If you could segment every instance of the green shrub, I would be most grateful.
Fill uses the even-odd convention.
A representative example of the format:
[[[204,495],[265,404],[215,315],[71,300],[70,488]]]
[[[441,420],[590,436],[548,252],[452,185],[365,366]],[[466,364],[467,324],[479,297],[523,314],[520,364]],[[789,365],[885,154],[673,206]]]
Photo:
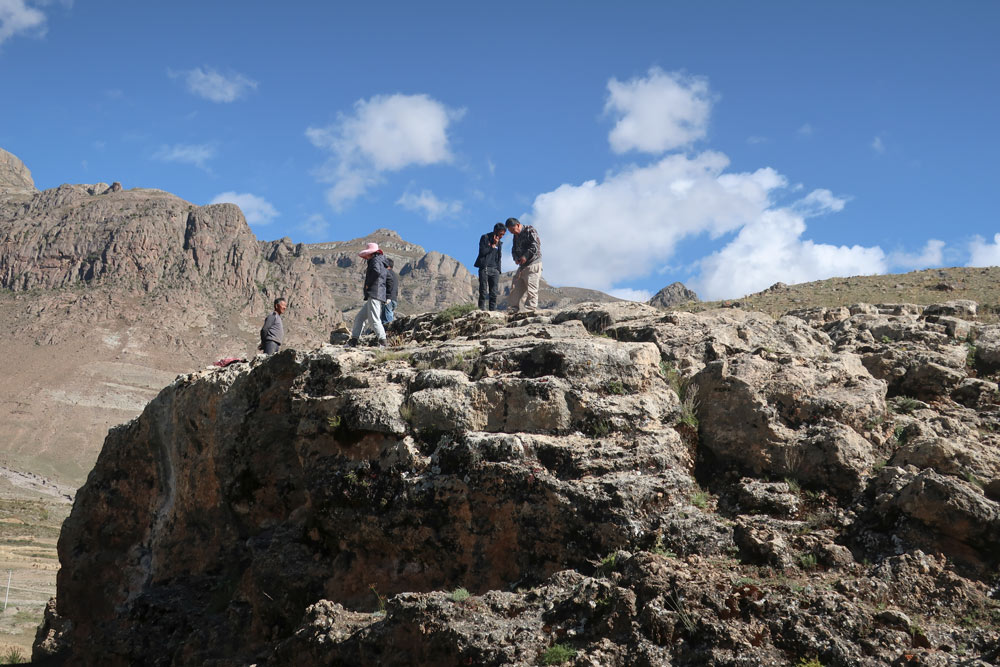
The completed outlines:
[[[451,596],[452,601],[457,602],[461,602],[469,598],[470,594],[468,590],[463,587],[459,587],[452,591]]]
[[[15,647],[9,647],[2,653],[0,653],[0,662],[4,665],[15,665],[24,664],[29,661],[19,648]]]
[[[919,408],[923,407],[923,404],[918,400],[911,397],[903,396],[898,396],[892,404],[895,412],[902,414],[908,414]]]
[[[625,394],[625,388],[623,384],[620,380],[611,380],[604,384],[605,391],[609,394],[620,395]]]
[[[709,495],[707,492],[699,490],[693,493],[690,498],[691,504],[701,509],[706,509],[708,505]]]
[[[378,365],[391,361],[400,360],[410,360],[412,356],[411,352],[393,351],[381,351],[376,353],[373,359],[373,364]]]
[[[558,665],[567,662],[576,656],[576,650],[565,644],[557,643],[547,649],[543,654],[541,659],[543,665]]]
[[[617,553],[613,553],[603,558],[597,572],[605,576],[616,569]]]
[[[439,325],[449,323],[455,319],[463,316],[477,309],[477,305],[469,303],[467,304],[460,304],[451,306],[439,312],[435,318],[434,323]]]
[[[676,558],[678,554],[667,548],[664,539],[662,535],[658,535],[652,549],[652,553],[669,558]]]

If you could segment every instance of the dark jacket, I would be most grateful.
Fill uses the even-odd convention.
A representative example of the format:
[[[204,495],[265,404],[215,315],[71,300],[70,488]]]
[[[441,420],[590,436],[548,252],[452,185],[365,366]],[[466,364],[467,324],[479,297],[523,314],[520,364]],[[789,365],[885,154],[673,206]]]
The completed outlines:
[[[521,233],[514,235],[512,246],[512,255],[516,263],[519,258],[524,257],[526,261],[520,266],[525,266],[532,264],[541,260],[541,243],[537,232],[533,226],[523,226]]]
[[[492,231],[480,237],[479,248],[479,254],[473,266],[482,269],[494,269],[499,273],[501,270],[502,240],[498,242],[496,248],[491,247],[494,235]]]
[[[398,277],[392,268],[387,268],[386,279],[386,296],[388,301],[398,301]]]
[[[363,295],[365,299],[375,299],[384,303],[386,300],[386,278],[387,268],[384,254],[379,252],[372,255],[367,261],[367,266],[363,288]]]
[[[280,315],[274,310],[270,315],[268,315],[260,332],[261,342],[262,344],[268,341],[272,341],[281,344],[283,339],[283,324]]]

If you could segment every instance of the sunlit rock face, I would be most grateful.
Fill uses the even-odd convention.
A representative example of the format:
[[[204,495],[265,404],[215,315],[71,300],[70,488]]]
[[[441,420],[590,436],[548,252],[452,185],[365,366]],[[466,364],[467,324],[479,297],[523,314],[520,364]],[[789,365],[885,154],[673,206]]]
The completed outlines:
[[[897,392],[926,384],[917,345],[948,361],[967,345],[941,323],[919,314],[844,311],[776,320],[733,310],[671,315],[641,304],[610,303],[508,318],[479,311],[452,319],[433,314],[399,318],[388,330],[397,347],[286,349],[271,357],[181,377],[158,395],[137,419],[112,430],[61,534],[58,596],[39,632],[34,658],[41,663],[124,665],[534,665],[564,654],[586,665],[777,664],[815,655],[822,664],[889,665],[902,654],[947,644],[988,661],[1000,637],[990,587],[1000,542],[996,481],[1000,476],[995,385],[972,365],[939,364],[966,376],[918,399]],[[870,332],[898,330],[906,344]],[[985,620],[973,629],[960,620],[974,614]],[[898,619],[919,618],[919,633]]]

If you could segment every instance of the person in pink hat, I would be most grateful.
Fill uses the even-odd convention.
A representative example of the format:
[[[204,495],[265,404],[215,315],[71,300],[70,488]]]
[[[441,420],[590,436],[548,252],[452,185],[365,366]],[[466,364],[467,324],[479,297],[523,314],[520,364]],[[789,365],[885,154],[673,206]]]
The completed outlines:
[[[386,299],[386,289],[387,259],[377,243],[371,242],[357,255],[367,261],[367,265],[363,287],[364,303],[355,318],[351,338],[346,345],[353,347],[358,345],[360,336],[366,324],[374,330],[378,337],[378,347],[386,347],[386,335],[381,320],[381,312]]]

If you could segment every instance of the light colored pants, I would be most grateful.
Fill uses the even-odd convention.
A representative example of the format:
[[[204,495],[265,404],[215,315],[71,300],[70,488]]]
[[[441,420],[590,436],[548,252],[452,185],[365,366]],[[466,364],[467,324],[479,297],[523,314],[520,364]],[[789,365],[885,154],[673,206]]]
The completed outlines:
[[[358,339],[367,324],[375,332],[380,340],[385,340],[386,334],[381,319],[382,302],[376,299],[370,299],[365,301],[360,311],[356,316],[353,324],[352,335],[352,339]]]
[[[524,298],[523,310],[534,311],[538,306],[538,290],[542,269],[542,261],[536,261],[526,266],[522,266],[515,272],[510,293],[508,297],[508,311],[515,312],[522,310],[521,302]]]

